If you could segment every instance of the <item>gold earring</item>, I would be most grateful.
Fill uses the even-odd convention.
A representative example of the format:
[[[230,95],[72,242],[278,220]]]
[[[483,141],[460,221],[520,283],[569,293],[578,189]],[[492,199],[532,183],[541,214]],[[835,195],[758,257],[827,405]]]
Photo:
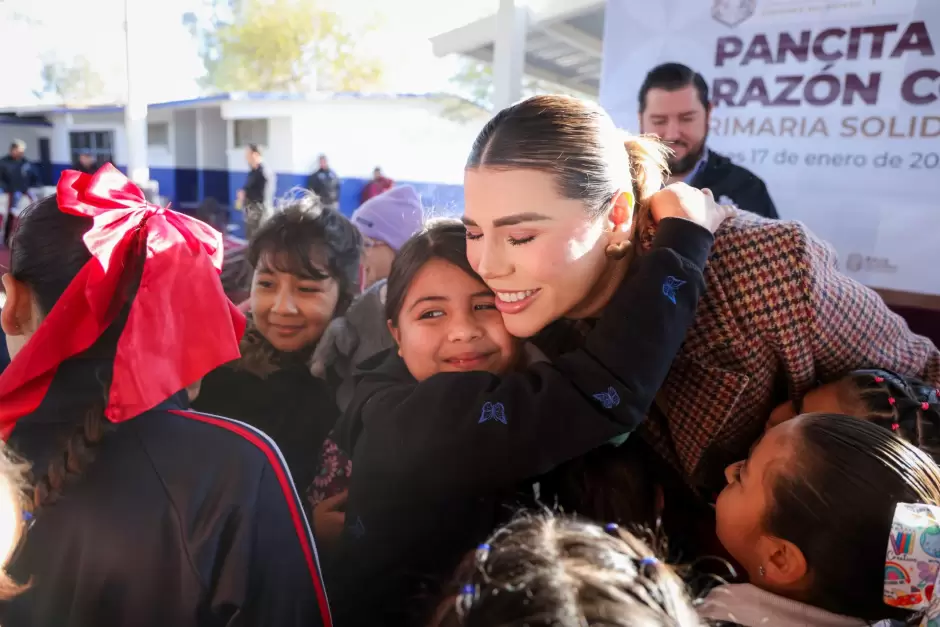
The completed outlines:
[[[631,241],[624,241],[622,242],[608,245],[605,251],[607,257],[617,260],[622,259],[625,257],[631,246]]]

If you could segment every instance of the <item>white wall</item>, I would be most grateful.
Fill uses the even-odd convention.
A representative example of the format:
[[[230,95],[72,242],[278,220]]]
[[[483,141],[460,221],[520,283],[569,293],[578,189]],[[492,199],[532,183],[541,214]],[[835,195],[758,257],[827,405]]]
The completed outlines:
[[[199,146],[202,158],[201,167],[205,169],[224,170],[228,169],[228,158],[227,154],[228,138],[227,122],[222,116],[220,107],[202,107],[197,110],[200,131]]]
[[[266,164],[275,171],[290,172],[295,168],[292,158],[293,132],[293,119],[296,111],[308,104],[304,103],[270,100],[272,101],[230,101],[223,104],[221,114],[226,120],[227,127],[226,140],[226,158],[227,168],[231,171],[248,171],[245,155],[245,146],[237,147],[234,144],[234,121],[242,119],[268,119],[268,143],[261,146]]]
[[[465,161],[476,135],[485,123],[485,116],[466,124],[443,118],[440,103],[422,99],[399,99],[401,100],[354,101],[338,100],[317,104],[315,108],[298,114],[294,122],[294,166],[297,172],[309,172],[315,170],[318,156],[322,153],[328,156],[331,166],[340,176],[369,178],[374,168],[379,165],[392,179],[458,184],[462,182]]]
[[[308,174],[315,169],[318,155],[326,153],[339,176],[368,178],[376,165],[380,166],[393,179],[455,184],[462,182],[464,164],[474,139],[488,117],[482,112],[467,123],[447,119],[441,115],[442,103],[422,98],[358,100],[341,98],[307,102],[289,101],[233,101],[191,109],[151,109],[147,121],[170,123],[170,149],[152,148],[147,151],[151,166],[247,171],[243,148],[234,148],[234,119],[267,118],[270,146],[265,147],[265,160],[270,168],[283,173]],[[69,131],[113,131],[115,163],[126,165],[127,145],[121,112],[50,114],[51,128],[0,127],[0,133],[16,128],[18,136],[28,142],[30,158],[38,149],[33,138],[42,133],[52,138],[52,161],[58,163],[70,163]]]
[[[446,119],[440,114],[443,104],[420,98],[360,100],[342,98],[307,102],[275,101],[229,102],[223,105],[222,113],[228,120],[228,168],[237,171],[246,171],[243,150],[233,148],[233,119],[269,118],[269,145],[265,153],[266,163],[277,171],[296,174],[307,174],[316,169],[318,156],[322,153],[329,157],[331,165],[340,176],[369,178],[377,164],[393,179],[458,184],[462,182],[464,164],[475,137],[487,119],[483,113],[470,122],[459,122]]]
[[[181,109],[172,111],[173,124],[171,130],[171,136],[173,137],[175,165],[179,168],[195,169],[199,167],[197,149],[197,111],[193,109]],[[147,117],[149,122],[154,112]]]
[[[147,123],[164,123],[168,124],[168,146],[150,146],[148,140],[148,163],[149,167],[160,168],[172,168],[176,166],[177,158],[173,155],[178,155],[179,150],[177,141],[174,134],[175,124],[173,112],[168,110],[155,110],[148,113]]]

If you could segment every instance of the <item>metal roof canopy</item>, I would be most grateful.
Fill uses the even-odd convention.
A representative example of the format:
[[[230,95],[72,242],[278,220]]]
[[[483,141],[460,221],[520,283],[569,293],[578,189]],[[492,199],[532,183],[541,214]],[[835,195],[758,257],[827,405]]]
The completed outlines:
[[[526,36],[524,73],[531,77],[548,81],[564,87],[595,96],[599,93],[605,9],[605,0],[556,0],[540,10],[528,9],[528,24]],[[493,63],[498,16],[495,14],[431,38],[435,56],[459,54],[489,63]]]

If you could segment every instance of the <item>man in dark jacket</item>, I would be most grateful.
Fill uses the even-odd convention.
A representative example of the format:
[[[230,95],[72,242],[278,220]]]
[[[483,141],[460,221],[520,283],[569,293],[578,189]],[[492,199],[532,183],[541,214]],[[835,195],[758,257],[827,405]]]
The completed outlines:
[[[29,195],[30,188],[39,186],[38,176],[36,171],[25,157],[26,144],[21,140],[16,139],[12,142],[8,155],[0,159],[0,188],[8,197],[8,212],[3,227],[3,238],[4,244],[8,244],[10,235],[12,230],[10,226],[12,222],[13,211],[23,195]]]
[[[641,132],[656,134],[667,143],[674,153],[669,162],[671,177],[669,183],[681,181],[700,189],[710,189],[719,202],[730,204],[768,218],[779,218],[778,214],[764,182],[752,172],[706,147],[711,110],[707,85],[702,75],[682,64],[666,63],[653,68],[647,75],[639,93],[639,117]]]
[[[257,229],[263,217],[268,188],[272,183],[271,178],[264,166],[262,153],[258,145],[252,144],[246,148],[246,159],[250,169],[243,187],[237,192],[237,209],[244,211],[244,217],[246,236],[249,240]]]
[[[334,209],[338,209],[339,203],[339,192],[340,184],[339,179],[335,172],[329,167],[328,161],[326,155],[320,155],[319,160],[319,169],[309,176],[307,182],[307,188],[314,192],[319,198],[324,207]]]
[[[247,204],[263,204],[265,200],[267,177],[263,165],[263,158],[260,148],[256,145],[252,144],[247,147],[246,152],[246,157],[250,170],[245,182],[244,186],[239,193],[240,198]]]

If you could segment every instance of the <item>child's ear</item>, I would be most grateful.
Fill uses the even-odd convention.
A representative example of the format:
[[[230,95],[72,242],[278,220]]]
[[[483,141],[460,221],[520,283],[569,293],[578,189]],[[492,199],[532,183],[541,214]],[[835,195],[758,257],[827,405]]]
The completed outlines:
[[[23,283],[16,280],[11,274],[7,273],[1,278],[6,296],[6,300],[0,313],[0,326],[6,336],[18,336],[23,335],[31,329],[33,324],[33,308],[30,288]]]
[[[764,566],[764,573],[763,578],[770,587],[776,588],[791,589],[807,576],[807,565],[805,557],[800,549],[794,544],[788,541],[776,538],[770,539],[774,546]]]
[[[398,353],[400,357],[401,351],[400,330],[394,323],[391,319],[387,319],[387,325],[389,332],[398,348]]]

